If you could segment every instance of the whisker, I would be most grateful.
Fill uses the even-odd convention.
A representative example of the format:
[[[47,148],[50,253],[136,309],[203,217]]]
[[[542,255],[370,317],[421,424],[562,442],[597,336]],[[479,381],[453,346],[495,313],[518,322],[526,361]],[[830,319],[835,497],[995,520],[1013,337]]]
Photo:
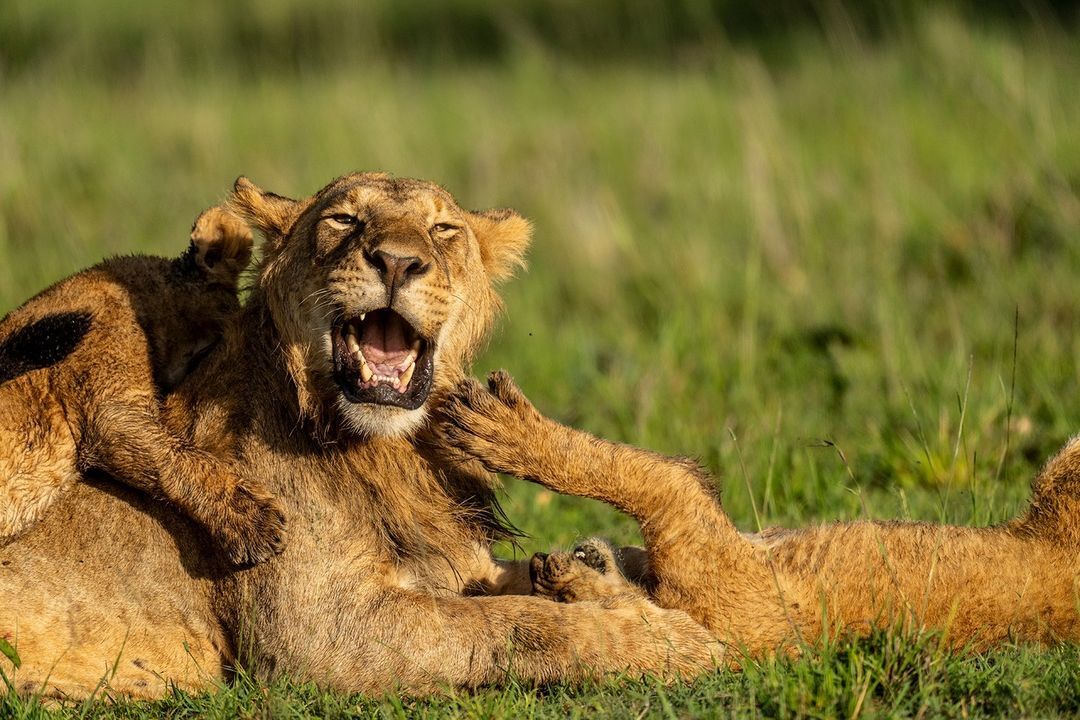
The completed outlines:
[[[476,312],[476,309],[463,298],[455,293],[451,291],[450,295],[463,304],[472,312]]]

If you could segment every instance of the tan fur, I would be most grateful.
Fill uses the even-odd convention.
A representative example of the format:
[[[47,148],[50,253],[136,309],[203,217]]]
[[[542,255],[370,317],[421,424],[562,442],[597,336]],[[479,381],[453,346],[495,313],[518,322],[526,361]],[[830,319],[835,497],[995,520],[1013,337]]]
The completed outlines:
[[[759,656],[784,648],[793,649],[832,633],[866,634],[872,628],[932,629],[943,633],[950,647],[982,649],[1011,640],[1045,643],[1080,640],[1078,585],[1080,555],[1080,440],[1071,441],[1034,481],[1031,507],[1023,517],[998,527],[974,528],[904,522],[850,522],[794,530],[770,529],[755,535],[741,535],[725,514],[709,480],[691,463],[609,443],[541,417],[505,373],[494,373],[486,390],[474,381],[464,381],[444,408],[448,440],[490,469],[527,478],[557,492],[597,499],[614,505],[640,522],[648,555],[647,572],[628,550],[625,560],[593,540],[574,552],[533,558],[534,587],[539,595],[565,601],[582,599],[639,602],[645,593],[624,580],[619,570],[631,570],[658,606],[685,610],[725,644]],[[610,574],[599,572],[586,561],[588,551],[601,557],[592,564],[609,568]],[[727,660],[738,665],[738,653],[730,653]]]
[[[285,504],[291,532],[285,552],[243,573],[218,566],[209,547],[178,515],[98,486],[82,484],[27,534],[0,550],[0,585],[21,599],[0,609],[0,631],[27,647],[18,687],[48,687],[49,692],[85,695],[115,662],[112,685],[119,693],[153,695],[163,691],[160,682],[140,687],[144,668],[192,687],[211,687],[233,662],[241,662],[263,679],[281,673],[351,692],[419,691],[497,683],[513,676],[529,683],[593,677],[613,672],[656,673],[670,678],[710,668],[719,649],[707,631],[685,613],[651,604],[557,603],[530,596],[529,563],[496,561],[489,550],[493,541],[506,535],[493,499],[494,478],[476,464],[460,465],[447,458],[424,423],[456,383],[490,327],[500,304],[493,286],[515,266],[529,242],[528,224],[511,212],[477,214],[462,210],[446,191],[429,183],[367,173],[342,177],[311,197],[297,201],[263,192],[246,180],[239,181],[231,204],[267,235],[258,277],[243,311],[226,328],[224,340],[166,403],[166,424],[188,442],[235,460],[243,481],[262,479]],[[335,382],[329,330],[339,315],[369,312],[388,305],[436,342],[433,391],[417,409],[349,403]],[[431,264],[431,270],[392,291],[368,258],[378,249],[392,249]],[[342,212],[364,220],[363,232],[341,233],[331,219]],[[193,661],[168,654],[182,639],[192,647],[205,675],[192,672]],[[59,593],[55,569],[72,573]],[[108,538],[108,548],[82,540],[88,536]]]
[[[173,385],[185,375],[201,353],[220,339],[225,322],[239,310],[236,294],[238,276],[250,259],[253,237],[241,219],[217,207],[200,216],[192,232],[190,251],[178,260],[136,256],[114,258],[55,285],[0,321],[0,342],[26,335],[28,329],[62,316],[84,317],[89,327],[67,356],[55,363],[21,374],[0,386],[0,541],[7,540],[34,524],[88,470],[104,471],[142,491],[167,498],[203,525],[223,544],[230,558],[241,563],[261,561],[280,548],[283,517],[277,503],[255,483],[243,484],[220,462],[167,432],[160,422],[161,387]],[[45,336],[37,342],[43,352],[72,338]],[[53,330],[54,335],[72,331],[70,323]]]

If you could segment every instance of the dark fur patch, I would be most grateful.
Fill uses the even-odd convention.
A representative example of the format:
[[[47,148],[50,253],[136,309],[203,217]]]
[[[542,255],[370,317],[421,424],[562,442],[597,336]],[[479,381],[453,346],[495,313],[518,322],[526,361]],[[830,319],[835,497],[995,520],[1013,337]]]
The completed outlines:
[[[53,366],[66,358],[78,347],[89,331],[92,323],[92,315],[84,312],[73,312],[47,316],[15,332],[0,343],[0,384],[32,371]]]
[[[186,277],[196,277],[201,273],[197,263],[198,250],[193,241],[182,255],[173,261],[173,268],[180,275]]]

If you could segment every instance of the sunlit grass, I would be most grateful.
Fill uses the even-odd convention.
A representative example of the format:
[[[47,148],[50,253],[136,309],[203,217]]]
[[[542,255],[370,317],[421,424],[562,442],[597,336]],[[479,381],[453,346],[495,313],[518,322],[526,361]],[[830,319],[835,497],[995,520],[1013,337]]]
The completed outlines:
[[[303,195],[351,169],[379,169],[441,181],[468,207],[512,205],[537,222],[530,271],[506,286],[508,315],[476,372],[506,366],[543,411],[607,437],[700,459],[722,479],[726,506],[741,527],[754,528],[750,492],[766,523],[802,523],[869,516],[985,524],[1008,518],[1023,503],[1033,470],[1080,426],[1080,299],[1074,289],[1080,273],[1080,50],[1075,37],[1050,28],[1014,32],[969,28],[951,16],[931,14],[885,42],[837,31],[824,40],[796,36],[778,63],[745,49],[717,45],[687,64],[569,62],[526,42],[500,65],[413,65],[355,57],[253,77],[250,67],[232,67],[214,43],[199,64],[186,64],[162,41],[134,68],[87,76],[62,52],[0,81],[0,312],[102,255],[135,251],[178,253],[198,210],[222,198],[240,172],[282,194]],[[118,716],[519,715],[895,715],[1069,715],[1080,701],[1075,650],[1010,650],[983,658],[941,658],[918,643],[883,639],[665,689],[646,682],[535,692],[517,687],[419,701],[350,699],[280,682],[265,691],[248,680],[213,696],[177,696],[152,705],[92,705],[93,713]],[[512,521],[531,534],[525,552],[599,532],[633,541],[633,524],[604,507],[510,481],[504,503]],[[7,699],[0,716],[35,716],[35,705]]]

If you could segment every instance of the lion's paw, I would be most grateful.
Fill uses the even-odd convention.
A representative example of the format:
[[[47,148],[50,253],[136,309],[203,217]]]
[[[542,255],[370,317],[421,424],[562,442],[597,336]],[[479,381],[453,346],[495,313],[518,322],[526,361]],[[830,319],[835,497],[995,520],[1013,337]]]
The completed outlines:
[[[495,371],[489,377],[487,389],[471,377],[459,382],[441,409],[440,431],[450,445],[468,457],[479,461],[492,471],[523,476],[528,474],[529,467],[525,455],[527,449],[535,440],[544,420],[505,371]]]
[[[247,266],[251,258],[254,241],[251,229],[243,219],[224,206],[214,206],[202,212],[194,223],[190,237],[196,264],[210,278],[219,284],[235,287],[240,274]]]
[[[235,486],[226,506],[222,521],[210,531],[222,545],[226,555],[233,564],[240,566],[248,566],[261,563],[282,552],[285,546],[286,520],[284,509],[279,500],[259,489],[240,482]]]
[[[602,601],[614,598],[639,598],[642,593],[625,578],[616,559],[614,550],[608,542],[598,538],[593,538],[581,543],[570,553],[535,554],[530,563],[530,574],[535,595],[561,602]]]

